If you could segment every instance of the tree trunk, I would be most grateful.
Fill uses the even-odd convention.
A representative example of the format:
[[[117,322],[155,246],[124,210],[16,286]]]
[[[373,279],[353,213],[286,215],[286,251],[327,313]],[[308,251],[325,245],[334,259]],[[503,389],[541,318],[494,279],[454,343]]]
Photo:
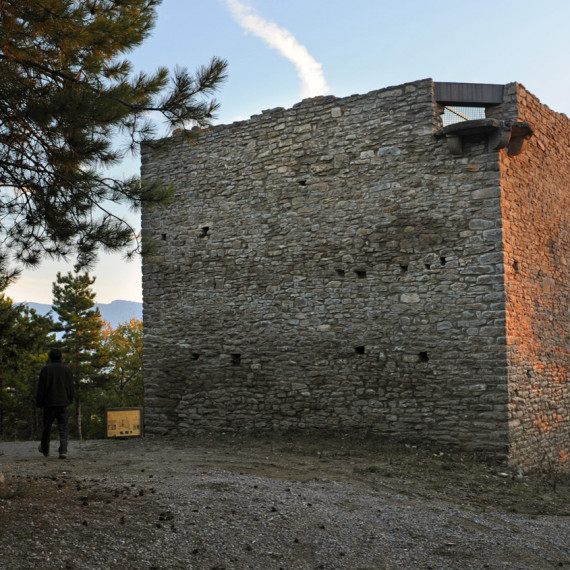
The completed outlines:
[[[76,396],[75,402],[76,406],[76,437],[78,441],[82,441],[82,436],[81,413],[81,408],[79,396]]]
[[[4,411],[2,403],[0,401],[0,441],[4,440],[3,439],[4,431]],[[1,375],[0,376],[0,394],[4,393],[3,392],[3,379]]]

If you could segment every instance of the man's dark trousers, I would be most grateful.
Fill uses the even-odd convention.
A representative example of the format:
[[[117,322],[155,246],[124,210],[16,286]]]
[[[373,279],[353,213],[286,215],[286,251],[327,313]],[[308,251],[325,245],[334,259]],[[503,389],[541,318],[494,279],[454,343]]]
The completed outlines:
[[[41,443],[41,449],[44,454],[49,453],[51,428],[54,421],[57,421],[60,443],[59,454],[67,455],[68,437],[68,427],[69,411],[67,406],[51,406],[49,407],[45,407],[43,413],[43,429]]]

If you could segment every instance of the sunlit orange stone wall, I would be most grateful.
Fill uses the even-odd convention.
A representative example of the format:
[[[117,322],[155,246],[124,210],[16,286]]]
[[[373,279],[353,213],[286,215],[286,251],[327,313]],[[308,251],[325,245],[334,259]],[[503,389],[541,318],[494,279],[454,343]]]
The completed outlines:
[[[504,149],[500,154],[505,270],[507,349],[509,376],[509,408],[510,460],[513,465],[541,467],[554,470],[568,470],[570,450],[570,399],[569,395],[570,331],[570,120],[564,115],[552,111],[521,85],[511,84],[510,89],[518,107],[518,120],[529,122],[534,132],[518,156],[509,157]]]

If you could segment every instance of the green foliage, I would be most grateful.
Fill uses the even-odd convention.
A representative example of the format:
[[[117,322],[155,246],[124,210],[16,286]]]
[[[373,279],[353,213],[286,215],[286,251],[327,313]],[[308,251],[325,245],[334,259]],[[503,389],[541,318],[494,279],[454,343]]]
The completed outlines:
[[[39,315],[33,310],[25,306],[15,306],[9,298],[0,293],[0,439],[26,439],[35,436],[39,427],[39,420],[35,405],[35,395],[38,371],[45,362],[48,349],[54,343],[54,336],[51,332],[54,323],[50,318]]]
[[[103,342],[108,360],[105,368],[107,393],[108,402],[106,407],[138,407],[143,405],[143,325],[141,320],[131,319],[130,321],[119,325],[115,330],[108,325],[103,331]]]
[[[0,211],[0,239],[5,249],[0,255],[6,259],[8,250],[22,264],[36,264],[45,255],[58,257],[76,255],[80,266],[86,266],[93,261],[99,247],[111,250],[124,249],[136,237],[129,223],[112,213],[109,205],[122,203],[137,207],[143,202],[156,202],[168,196],[170,191],[153,184],[144,184],[137,178],[120,180],[108,177],[106,169],[116,165],[141,142],[156,137],[156,115],[161,116],[171,128],[205,127],[210,123],[219,104],[211,96],[225,78],[227,63],[216,57],[192,74],[182,67],[170,72],[163,67],[152,73],[134,74],[131,64],[123,55],[142,43],[152,30],[160,0],[1,0],[0,5]],[[123,149],[116,144],[118,134],[123,134],[128,142]]]
[[[143,407],[143,373],[142,362],[143,332],[142,321],[133,318],[130,322],[121,324],[114,329],[108,323],[103,327],[101,339],[101,353],[105,361],[96,387],[92,387],[84,398],[83,413],[84,437],[89,438],[99,438],[105,436],[106,428],[104,421],[107,409],[121,407]]]

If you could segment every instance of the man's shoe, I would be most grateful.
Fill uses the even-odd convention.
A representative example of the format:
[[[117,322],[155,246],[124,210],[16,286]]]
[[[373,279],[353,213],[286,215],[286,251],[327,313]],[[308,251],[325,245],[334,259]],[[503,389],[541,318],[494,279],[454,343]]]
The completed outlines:
[[[59,459],[65,459],[67,458],[67,454],[61,453],[59,453]]]
[[[44,455],[46,457],[50,456],[49,455],[49,452],[44,452],[41,446],[41,443],[38,448],[38,451]]]

